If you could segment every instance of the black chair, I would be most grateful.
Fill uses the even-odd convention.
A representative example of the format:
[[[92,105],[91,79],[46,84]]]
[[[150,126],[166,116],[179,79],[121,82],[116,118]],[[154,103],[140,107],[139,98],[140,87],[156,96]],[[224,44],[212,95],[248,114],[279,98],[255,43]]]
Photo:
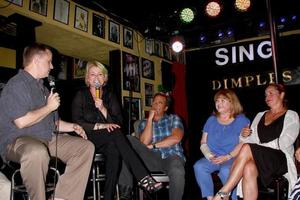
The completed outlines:
[[[11,200],[20,200],[18,199],[26,200],[30,200],[21,176],[20,169],[20,164],[10,161],[8,163],[9,167],[14,169],[14,171],[11,178]],[[65,165],[60,161],[58,161],[57,168],[55,166],[55,158],[51,158],[50,160],[48,174],[47,174],[45,186],[46,190],[46,198],[50,197],[53,193],[55,189],[56,184],[59,178],[60,174],[64,172]]]
[[[289,184],[287,179],[283,176],[279,176],[278,178],[277,176],[267,188],[262,186],[259,180],[259,199],[264,200],[270,199],[271,200],[286,200],[288,197]]]

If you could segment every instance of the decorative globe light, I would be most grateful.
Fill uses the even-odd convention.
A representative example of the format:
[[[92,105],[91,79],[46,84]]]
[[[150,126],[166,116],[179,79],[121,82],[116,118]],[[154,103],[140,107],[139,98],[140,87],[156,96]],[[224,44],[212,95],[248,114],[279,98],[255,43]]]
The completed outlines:
[[[183,43],[181,41],[177,40],[173,42],[171,46],[173,51],[177,53],[181,52],[183,49]]]
[[[206,9],[205,10],[207,15],[213,17],[215,17],[219,15],[221,10],[221,6],[218,2],[214,1],[209,2],[206,6]]]
[[[251,5],[251,1],[249,0],[235,0],[235,8],[239,11],[243,12],[247,11],[250,7]]]
[[[181,10],[180,14],[180,18],[182,22],[187,24],[192,22],[195,16],[193,10],[190,8],[185,8]]]

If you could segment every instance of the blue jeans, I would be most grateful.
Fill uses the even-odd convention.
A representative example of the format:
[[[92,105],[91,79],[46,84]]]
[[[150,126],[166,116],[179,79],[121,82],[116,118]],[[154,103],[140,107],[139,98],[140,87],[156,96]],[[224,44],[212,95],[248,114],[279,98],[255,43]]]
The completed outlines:
[[[176,155],[163,159],[161,158],[160,153],[151,151],[135,137],[131,136],[128,136],[129,141],[132,145],[132,146],[150,171],[161,171],[165,173],[169,176],[169,200],[181,200],[184,192],[185,180],[185,172],[184,165],[185,163],[183,159]],[[132,186],[132,177],[131,173],[128,169],[124,163],[122,169],[120,173],[119,182],[120,185],[125,185]]]
[[[219,171],[218,175],[221,180],[222,183],[225,184],[229,176],[231,166],[233,162],[233,159],[230,160],[218,165],[214,164],[205,158],[203,158],[199,160],[194,164],[194,171],[196,179],[197,182],[201,190],[202,196],[203,197],[214,196],[214,187],[212,178],[211,173],[216,172],[214,171]],[[236,187],[232,192],[231,196],[232,200],[237,200]]]

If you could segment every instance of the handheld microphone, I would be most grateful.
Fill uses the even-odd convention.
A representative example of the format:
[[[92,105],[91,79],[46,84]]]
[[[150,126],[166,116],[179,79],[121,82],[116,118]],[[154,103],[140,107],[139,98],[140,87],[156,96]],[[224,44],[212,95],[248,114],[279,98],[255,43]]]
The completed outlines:
[[[56,91],[55,82],[55,78],[53,76],[49,75],[48,78],[48,82],[50,87],[54,94]]]
[[[99,98],[101,97],[101,93],[100,88],[101,90],[101,85],[99,81],[97,79],[95,82],[95,92],[96,98],[100,99]]]

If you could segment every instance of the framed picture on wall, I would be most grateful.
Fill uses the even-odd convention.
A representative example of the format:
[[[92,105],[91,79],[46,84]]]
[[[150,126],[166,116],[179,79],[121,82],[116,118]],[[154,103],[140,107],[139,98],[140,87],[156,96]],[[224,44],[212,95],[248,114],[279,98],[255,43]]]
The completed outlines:
[[[125,27],[123,29],[123,45],[128,48],[133,49],[133,30],[129,29]]]
[[[42,15],[47,16],[47,8],[48,0],[30,0],[30,10],[34,12]]]
[[[163,43],[163,58],[170,60],[171,58],[171,52],[170,45],[166,43]]]
[[[54,9],[54,14],[53,16],[54,20],[58,21],[62,23],[67,24],[69,23],[69,16],[70,2],[66,0],[55,0]]]
[[[79,6],[76,5],[75,10],[75,20],[74,27],[77,29],[87,32],[88,30],[88,11]]]
[[[153,39],[146,39],[145,42],[145,52],[149,54],[153,54],[153,43],[154,43]]]
[[[128,130],[128,134],[129,132],[130,134],[134,131],[134,127],[133,125],[135,121],[141,119],[141,99],[139,98],[127,97],[123,97],[123,102],[124,118],[126,122],[125,124],[124,122],[124,130]],[[132,106],[129,106],[130,105]]]
[[[140,82],[139,63],[139,58],[136,56],[125,52],[124,51],[122,55],[123,57],[123,89],[126,90],[136,92],[140,92]]]
[[[142,59],[142,77],[145,78],[153,80],[155,80],[155,75],[154,62],[150,60],[143,58]]]
[[[146,106],[150,107],[152,104],[152,100],[154,93],[154,88],[153,84],[147,83],[146,82],[144,86],[145,92],[145,106]]]
[[[129,116],[129,109],[131,109],[131,119],[132,121],[136,121],[136,120],[140,119],[141,113],[141,102],[140,98],[136,98],[132,97],[131,98],[130,100],[130,97],[123,97],[123,107],[126,113],[124,114],[128,114],[125,116]],[[131,101],[131,108],[129,108],[129,102]]]
[[[60,57],[60,62],[58,64],[59,67],[58,72],[57,79],[60,80],[67,80],[68,76],[68,68],[70,67],[68,67],[71,62],[69,61],[72,61],[72,58],[68,56],[62,55]]]
[[[76,79],[80,78],[84,78],[85,74],[86,67],[87,63],[87,61],[81,59],[75,58],[74,57],[73,68],[73,78]]]
[[[5,0],[14,4],[22,7],[23,5],[23,0]]]
[[[93,19],[92,23],[93,23],[92,29],[93,29],[92,31],[93,35],[94,35],[101,38],[105,38],[105,18],[94,13],[93,14]]]
[[[113,21],[109,21],[109,41],[113,41],[112,42],[120,44],[120,25],[117,23]]]
[[[156,41],[155,39],[154,43],[153,54],[159,56],[161,56],[161,45],[160,41]]]

